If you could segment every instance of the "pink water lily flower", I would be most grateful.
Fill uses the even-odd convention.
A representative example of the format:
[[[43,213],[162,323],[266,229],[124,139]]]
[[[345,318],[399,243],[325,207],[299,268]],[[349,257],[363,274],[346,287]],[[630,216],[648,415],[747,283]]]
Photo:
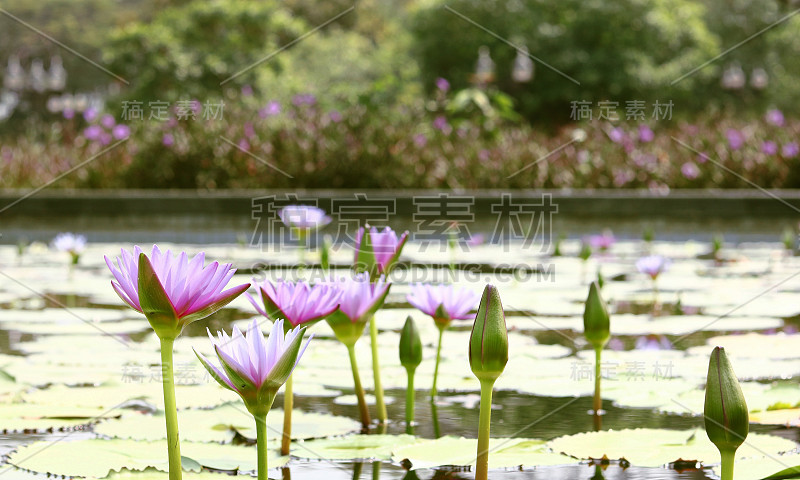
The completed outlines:
[[[356,237],[355,250],[355,264],[360,265],[374,276],[388,272],[397,260],[408,238],[409,232],[407,231],[399,235],[388,226],[381,230],[368,225],[359,229]],[[369,231],[368,240],[364,241],[364,234],[367,229]]]
[[[331,222],[331,218],[322,209],[315,206],[303,205],[288,205],[279,210],[279,216],[281,220],[286,226],[303,230],[315,229],[323,227]]]
[[[446,327],[453,320],[457,320],[475,318],[469,313],[475,309],[480,299],[481,295],[467,288],[458,288],[452,285],[411,284],[411,293],[407,295],[407,301],[413,306],[432,317],[440,328]]]
[[[369,319],[368,314],[370,315],[381,306],[391,286],[382,276],[376,282],[371,282],[369,275],[365,274],[359,274],[332,282],[340,292],[339,305],[339,310],[352,322],[365,322]]]
[[[177,329],[178,333],[187,323],[207,317],[229,303],[248,288],[250,284],[244,284],[224,290],[236,271],[231,264],[221,264],[214,262],[204,266],[205,255],[202,251],[190,260],[184,251],[175,257],[170,250],[163,252],[154,244],[150,257],[144,254],[140,247],[135,246],[133,253],[123,249],[120,256],[116,258],[116,266],[108,256],[104,257],[107,265],[116,279],[111,282],[113,288],[124,302],[132,308],[146,315],[156,329],[155,322],[162,326],[170,326]]]
[[[643,257],[637,260],[636,265],[637,270],[641,273],[647,274],[649,276],[654,280],[662,273],[667,270],[671,263],[670,259],[667,258],[660,255],[652,255]]]
[[[290,376],[314,336],[312,335],[302,344],[305,328],[292,329],[285,333],[282,319],[274,322],[269,337],[265,339],[259,328],[258,323],[255,318],[248,327],[246,334],[242,334],[238,327],[234,327],[230,338],[225,331],[218,332],[216,340],[208,330],[208,334],[220,363],[220,368],[195,350],[195,353],[204,366],[220,385],[241,395],[250,408],[256,406],[261,408],[265,405],[252,405],[248,402],[264,402],[254,393],[265,390],[274,395]]]
[[[284,319],[293,327],[325,318],[337,309],[340,295],[340,291],[331,285],[323,284],[311,285],[304,281],[293,282],[280,280],[275,282],[265,280],[260,284],[254,279],[253,284],[257,290],[257,298],[247,293],[247,297],[259,313],[273,320],[280,318]]]

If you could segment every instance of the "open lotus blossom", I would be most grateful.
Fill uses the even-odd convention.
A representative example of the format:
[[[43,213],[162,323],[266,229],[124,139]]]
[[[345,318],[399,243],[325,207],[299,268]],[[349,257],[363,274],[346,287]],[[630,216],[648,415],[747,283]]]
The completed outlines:
[[[64,233],[59,233],[52,242],[52,247],[56,250],[73,254],[75,253],[79,254],[85,250],[87,240],[85,236],[66,232]]]
[[[382,276],[373,282],[368,273],[359,273],[346,278],[334,279],[329,283],[340,291],[339,308],[331,315],[326,320],[337,338],[347,347],[354,379],[354,385],[363,426],[368,427],[370,419],[356,361],[355,350],[355,344],[362,335],[367,324],[375,325],[373,315],[382,305],[388,293],[390,286]],[[380,420],[385,421],[385,412],[381,411],[382,391],[378,374],[375,374],[375,383],[376,403],[378,407]],[[373,348],[373,371],[378,372],[376,352]]]
[[[332,285],[324,284],[311,285],[304,281],[293,282],[280,280],[275,282],[266,280],[259,284],[254,278],[253,284],[257,290],[256,298],[248,293],[247,297],[259,313],[272,320],[285,319],[287,323],[286,328],[293,327],[323,319],[335,311],[339,306],[340,291]]]
[[[671,262],[669,259],[660,255],[652,255],[643,257],[637,260],[636,265],[637,270],[641,273],[647,274],[649,276],[654,280],[662,273],[668,269]]]
[[[260,284],[254,279],[253,283],[257,290],[258,299],[246,294],[253,306],[263,315],[273,320],[285,319],[284,328],[288,331],[290,327],[296,327],[303,324],[307,325],[327,317],[337,309],[340,293],[334,286],[322,284],[312,286],[304,281],[290,282],[281,280],[276,282],[265,280]],[[284,424],[281,445],[281,454],[286,455],[290,454],[293,399],[293,383],[291,375],[286,381],[286,387],[284,393]]]
[[[433,318],[439,328],[447,327],[451,321],[474,318],[470,313],[476,306],[480,299],[480,295],[467,288],[458,288],[452,285],[442,284],[438,285],[422,284],[411,284],[411,293],[407,295],[407,299],[410,304]]]
[[[258,321],[254,318],[244,335],[236,326],[229,337],[225,331],[218,332],[216,340],[208,331],[208,334],[222,367],[217,367],[203,355],[194,351],[205,367],[220,385],[237,393],[244,399],[249,409],[262,407],[263,399],[269,397],[258,397],[257,392],[271,392],[273,400],[278,390],[286,381],[301,358],[313,335],[302,343],[305,328],[291,329],[285,333],[282,319],[274,322],[269,337],[265,339],[259,328]],[[253,406],[253,402],[260,403]]]
[[[105,261],[116,280],[111,282],[114,289],[123,301],[132,308],[146,315],[158,332],[155,322],[159,324],[166,322],[179,333],[183,326],[194,321],[207,317],[229,303],[248,288],[250,284],[244,284],[224,290],[236,271],[231,264],[221,264],[214,262],[204,266],[205,255],[202,251],[190,260],[184,251],[176,256],[169,250],[163,252],[155,244],[149,258],[137,245],[132,253],[122,249],[116,265],[105,255]],[[141,265],[142,261],[147,262],[145,266]]]
[[[389,226],[381,230],[368,225],[359,229],[356,237],[355,250],[355,262],[358,267],[370,272],[375,278],[379,274],[386,274],[396,262],[408,238],[408,230],[398,236]],[[365,240],[364,233],[368,230],[369,234]]]
[[[438,370],[441,358],[442,339],[444,332],[452,320],[474,318],[470,313],[476,306],[481,298],[479,294],[467,288],[458,289],[452,285],[411,284],[411,292],[407,297],[408,302],[412,305],[433,318],[436,325],[439,330],[439,334],[433,384],[431,390],[432,399],[436,397],[437,393]]]
[[[268,480],[267,470],[268,466],[266,417],[281,386],[287,382],[314,335],[303,343],[305,328],[291,329],[285,332],[282,319],[275,321],[269,336],[266,340],[260,330],[258,323],[254,318],[245,335],[235,326],[231,338],[224,331],[218,332],[216,340],[208,331],[209,336],[220,364],[219,368],[195,350],[195,354],[212,377],[222,386],[239,394],[255,420],[257,433],[258,480]]]
[[[281,220],[286,226],[303,230],[309,230],[321,228],[331,222],[331,218],[326,214],[324,210],[314,206],[304,205],[288,205],[279,210],[279,216]]]
[[[588,238],[588,242],[591,247],[603,251],[607,251],[614,244],[616,240],[613,234],[609,231],[606,231],[601,234],[592,235]]]

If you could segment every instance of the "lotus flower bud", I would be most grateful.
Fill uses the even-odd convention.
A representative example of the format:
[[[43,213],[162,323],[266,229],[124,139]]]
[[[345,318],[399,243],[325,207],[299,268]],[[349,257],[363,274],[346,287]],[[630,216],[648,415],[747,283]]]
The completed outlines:
[[[718,448],[722,452],[732,453],[744,442],[749,430],[749,421],[748,410],[744,396],[736,376],[723,348],[716,346],[711,355],[709,366],[706,389],[704,415],[705,419],[705,427],[708,437]]]
[[[596,282],[592,282],[585,305],[584,318],[584,334],[588,342],[592,344],[595,349],[603,348],[610,338],[610,322],[606,304],[600,294],[600,288]]]
[[[592,255],[592,251],[591,247],[588,243],[584,242],[582,242],[580,251],[579,252],[578,257],[583,260],[585,261],[589,259]]]
[[[401,333],[399,349],[400,364],[408,370],[412,371],[418,367],[422,360],[422,344],[419,332],[412,317],[408,316]]]
[[[470,338],[469,353],[470,366],[473,372],[479,380],[494,380],[503,372],[508,360],[508,337],[505,317],[498,290],[492,285],[487,285],[483,293]]]

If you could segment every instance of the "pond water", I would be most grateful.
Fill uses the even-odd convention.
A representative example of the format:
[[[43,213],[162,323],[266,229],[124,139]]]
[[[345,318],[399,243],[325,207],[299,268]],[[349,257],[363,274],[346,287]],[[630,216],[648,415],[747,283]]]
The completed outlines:
[[[470,322],[457,323],[445,333],[439,397],[434,405],[428,399],[436,337],[434,323],[404,301],[410,282],[448,280],[480,291],[486,282],[497,284],[508,312],[511,358],[493,399],[492,437],[572,441],[576,435],[595,430],[590,410],[593,380],[586,375],[594,357],[582,337],[582,305],[589,283],[600,272],[605,280],[604,294],[612,306],[612,342],[605,354],[603,430],[645,429],[680,431],[702,429],[702,391],[712,345],[724,344],[741,379],[753,415],[768,409],[779,414],[752,424],[751,431],[785,441],[769,448],[757,444],[749,459],[777,459],[762,472],[764,476],[786,467],[800,439],[799,418],[790,408],[800,404],[800,342],[795,333],[800,322],[800,260],[784,251],[778,241],[726,244],[716,259],[707,257],[708,243],[683,239],[646,244],[636,240],[621,241],[584,262],[576,257],[580,246],[574,239],[563,242],[563,256],[554,257],[545,252],[480,244],[455,256],[409,244],[385,308],[378,313],[381,363],[391,422],[385,429],[371,428],[368,434],[393,435],[380,461],[354,461],[353,447],[318,443],[350,438],[359,430],[347,354],[323,322],[311,328],[317,336],[295,375],[295,410],[312,415],[299,429],[307,440],[296,443],[287,466],[270,470],[271,478],[326,479],[440,479],[473,478],[468,468],[443,466],[406,471],[418,459],[391,440],[404,435],[405,374],[396,358],[398,333],[406,316],[412,314],[420,327],[426,352],[417,376],[415,435],[421,440],[448,436],[474,438],[477,430],[478,386],[467,365],[466,351]],[[115,255],[124,244],[92,243],[73,269],[65,254],[34,244],[20,257],[13,246],[0,246],[0,452],[4,456],[0,474],[9,479],[45,477],[15,467],[19,465],[41,473],[47,452],[60,452],[63,444],[121,437],[157,442],[164,433],[149,423],[159,403],[157,342],[145,320],[123,307],[109,285],[111,277],[102,255]],[[255,457],[249,425],[226,419],[236,415],[237,398],[206,379],[190,348],[209,352],[205,331],[241,326],[256,314],[242,297],[214,316],[190,326],[176,344],[176,369],[183,361],[186,383],[177,391],[183,442],[217,442],[240,445]],[[567,444],[563,465],[491,469],[490,479],[714,479],[712,457],[702,464],[667,464],[679,458],[653,460],[632,448],[630,465],[613,456],[609,465],[593,465],[588,459],[604,452]],[[314,269],[292,270],[297,251],[265,251],[233,244],[198,245],[182,244],[174,248],[206,252],[207,259],[233,262],[245,274],[235,277],[243,283],[253,274],[264,277],[313,276]],[[659,278],[657,291],[634,266],[635,260],[648,252],[672,258],[671,268]],[[369,393],[372,383],[368,337],[357,344],[361,376]],[[353,254],[346,246],[333,252],[333,262],[344,269]],[[205,427],[197,414],[197,409],[211,409],[223,420]],[[454,273],[445,266],[452,260],[471,269]],[[271,436],[279,435],[280,418],[271,417]],[[351,453],[320,459],[339,448]],[[610,438],[602,448],[615,451],[615,441]],[[642,446],[657,451],[669,443]],[[29,444],[40,450],[19,451]],[[118,406],[118,399],[135,402]]]

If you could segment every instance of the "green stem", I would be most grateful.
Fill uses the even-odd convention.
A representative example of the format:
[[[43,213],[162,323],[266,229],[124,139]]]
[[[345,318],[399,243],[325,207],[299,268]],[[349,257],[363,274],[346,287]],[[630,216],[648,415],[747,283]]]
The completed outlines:
[[[293,375],[290,375],[285,384],[284,397],[284,419],[281,446],[281,455],[288,455],[290,451],[292,423],[293,397]]]
[[[475,480],[487,480],[488,476],[488,462],[492,397],[494,380],[481,380],[481,392],[478,439]]]
[[[379,423],[385,423],[388,419],[384,397],[384,392],[381,384],[379,358],[378,353],[378,343],[377,334],[378,336],[377,323],[373,314],[369,322],[370,328],[372,363],[374,382],[374,391],[376,399],[376,406]]]
[[[372,480],[379,480],[382,463],[382,462],[378,461],[374,461],[373,464]]]
[[[601,384],[601,358],[602,348],[595,348],[595,383],[593,403],[593,409],[596,415],[599,415],[599,413],[602,409]]]
[[[182,480],[182,475],[181,458],[175,393],[174,384],[173,361],[173,350],[174,338],[160,338],[161,357],[162,369],[162,380],[164,399],[167,436],[168,450],[169,480]]]
[[[347,345],[353,375],[355,392],[357,396],[362,425],[363,428],[368,428],[370,424],[370,417],[365,398],[365,393],[361,383],[356,360],[354,345]]]
[[[735,450],[726,450],[721,452],[721,480],[733,480],[733,475],[735,459]]]
[[[414,368],[407,368],[407,374],[408,378],[406,394],[406,406],[405,410],[406,432],[408,434],[413,434],[414,410],[415,397],[414,384]]]
[[[261,415],[254,415],[256,423],[257,437],[258,480],[268,480],[268,460],[267,435],[266,414]]]
[[[435,365],[433,383],[431,391],[431,402],[434,402],[436,397],[438,393],[437,386],[438,377],[438,373],[441,357],[442,341],[444,330],[444,328],[439,328],[439,334]]]
[[[433,424],[434,432],[434,438],[438,438],[442,437],[439,423],[437,406],[435,402],[431,402],[430,406],[431,410],[431,420]]]

